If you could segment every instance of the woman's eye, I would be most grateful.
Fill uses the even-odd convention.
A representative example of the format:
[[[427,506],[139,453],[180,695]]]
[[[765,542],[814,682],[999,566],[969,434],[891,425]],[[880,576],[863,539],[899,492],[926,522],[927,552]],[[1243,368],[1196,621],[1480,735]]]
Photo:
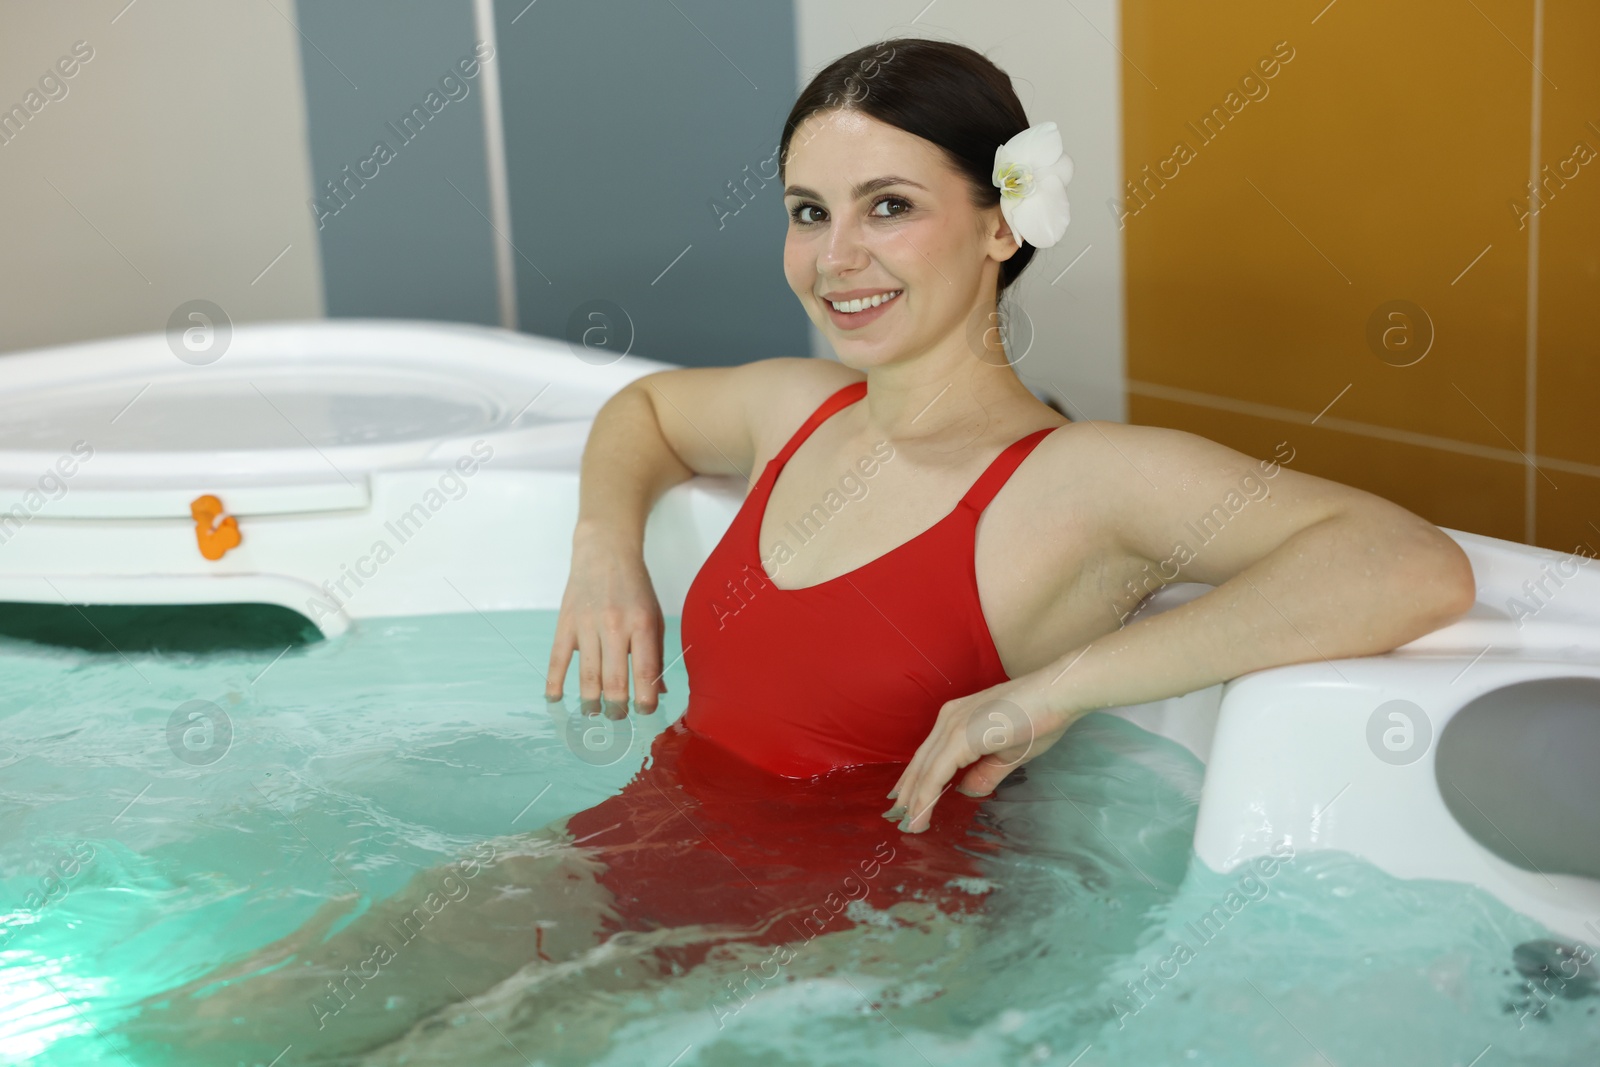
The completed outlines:
[[[892,218],[906,213],[913,206],[902,197],[886,197],[873,204],[871,216],[877,218]],[[812,225],[820,221],[813,215],[808,215],[807,212],[818,212],[822,210],[816,205],[803,203],[796,206],[789,211],[790,218],[795,222],[802,225]],[[897,210],[878,211],[879,208],[885,208],[890,205],[899,205]]]

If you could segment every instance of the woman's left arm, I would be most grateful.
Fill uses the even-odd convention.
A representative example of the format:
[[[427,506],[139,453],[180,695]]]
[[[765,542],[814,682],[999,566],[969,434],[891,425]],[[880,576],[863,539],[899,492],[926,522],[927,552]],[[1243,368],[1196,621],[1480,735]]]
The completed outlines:
[[[888,818],[910,813],[900,827],[914,832],[927,828],[934,803],[964,766],[960,791],[985,796],[1013,769],[1051,746],[1075,721],[1096,708],[1144,703],[1183,694],[1265,668],[1318,659],[1327,660],[1383,653],[1453,621],[1470,609],[1476,593],[1470,562],[1458,544],[1436,526],[1382,497],[1251,457],[1186,431],[1094,421],[1104,454],[1077,468],[1075,492],[1082,494],[1084,466],[1100,472],[1103,533],[1133,569],[1145,563],[1153,587],[1172,581],[1202,582],[1216,587],[1184,605],[1141,619],[1067,651],[1043,668],[942,706],[936,725],[896,783]]]

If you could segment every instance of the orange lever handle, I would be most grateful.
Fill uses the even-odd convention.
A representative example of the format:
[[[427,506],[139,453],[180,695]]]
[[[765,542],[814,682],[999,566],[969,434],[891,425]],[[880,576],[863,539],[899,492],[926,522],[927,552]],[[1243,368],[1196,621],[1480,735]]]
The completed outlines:
[[[241,536],[236,518],[231,515],[216,521],[224,510],[218,496],[207,494],[196,498],[190,505],[199,549],[203,557],[209,560],[218,560],[227,552],[241,543]]]

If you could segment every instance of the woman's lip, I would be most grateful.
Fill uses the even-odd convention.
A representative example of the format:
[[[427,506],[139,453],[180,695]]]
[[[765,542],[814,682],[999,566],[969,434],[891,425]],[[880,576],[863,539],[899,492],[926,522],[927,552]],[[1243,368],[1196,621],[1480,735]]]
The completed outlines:
[[[903,290],[889,290],[898,294],[893,299],[885,301],[874,307],[855,313],[841,312],[833,308],[832,304],[824,301],[829,315],[836,327],[843,330],[859,329],[873,322],[895,304],[903,294]]]
[[[829,294],[821,294],[822,300],[844,302],[854,299],[861,299],[893,292],[897,293],[902,291],[896,288],[890,288],[879,290],[871,290],[861,289]]]

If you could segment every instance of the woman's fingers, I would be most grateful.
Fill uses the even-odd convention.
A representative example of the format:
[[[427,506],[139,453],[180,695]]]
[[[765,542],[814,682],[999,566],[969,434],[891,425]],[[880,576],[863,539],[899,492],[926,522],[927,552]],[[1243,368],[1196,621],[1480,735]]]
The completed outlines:
[[[636,630],[633,636],[631,651],[634,676],[634,708],[642,714],[652,714],[657,706],[658,691],[665,691],[662,679],[661,657],[662,638],[661,629],[657,628]]]
[[[578,633],[579,681],[580,710],[584,714],[597,714],[600,709],[601,683],[601,638],[597,630],[589,627],[579,627]]]
[[[629,693],[628,664],[629,658],[630,636],[617,616],[608,612],[601,629],[602,681],[602,701],[604,714],[611,719],[626,718]]]
[[[944,704],[935,725],[905,768],[890,795],[895,805],[883,814],[889,819],[901,818],[901,829],[916,833],[930,826],[932,808],[963,768],[968,768],[957,789],[970,796],[986,796],[1017,767],[1044,751],[1063,733],[1073,716],[1052,712],[1018,680]]]
[[[947,745],[950,739],[960,740],[960,734],[954,725],[967,701],[967,697],[943,704],[936,718],[934,727],[918,748],[892,791],[895,798],[903,807],[910,798],[907,787],[913,788],[928,776],[932,764]]]
[[[579,658],[579,707],[583,714],[622,719],[628,714],[630,681],[636,710],[647,714],[656,710],[658,694],[668,690],[661,678],[661,644],[664,620],[644,564],[607,538],[575,542],[572,565],[557,622],[546,685],[547,700],[559,700],[573,653]]]
[[[932,812],[937,802],[951,787],[954,773],[962,765],[958,754],[951,752],[947,745],[941,744],[923,770],[909,785],[910,791],[901,793],[901,800],[904,804],[904,814],[900,827],[907,832],[921,832],[931,824]]]
[[[967,769],[956,789],[964,794],[976,797],[990,795],[998,784],[1023,762],[1020,758],[1009,758],[993,752],[981,757]]]
[[[894,806],[885,814],[885,818],[900,819],[900,828],[913,833],[917,827],[926,827],[931,817],[931,808],[943,791],[940,787],[946,785],[953,770],[940,777],[938,770],[940,760],[945,759],[952,705],[948,704],[941,708],[935,727],[919,747],[894,787]]]
[[[548,666],[545,695],[548,700],[559,700],[562,696],[564,681],[572,655],[577,647],[573,637],[570,615],[563,613],[559,617]]]
[[[969,796],[986,796],[1023,761],[1016,759],[1003,759],[999,754],[985,754],[974,762],[965,744],[941,750],[922,778],[912,784],[912,800],[906,810],[903,828],[909,832],[922,832],[931,824],[932,810],[937,801],[952,787]],[[960,785],[954,785],[954,777],[970,762],[970,768],[962,778]]]
[[[934,729],[920,745],[888,794],[888,798],[896,801],[896,806],[885,816],[898,817],[891,814],[898,809],[903,810],[909,796],[908,787],[917,781],[922,767],[926,761],[939,735],[943,725],[944,716],[942,708]]]
[[[626,635],[620,629],[579,627],[575,642],[570,632],[558,632],[552,651],[546,689],[546,699],[559,700],[562,694],[562,683],[575,650],[578,658],[580,710],[589,715],[604,713],[608,718],[619,719],[626,715],[629,701],[630,667],[634,709],[646,715],[656,710],[659,695],[668,691],[662,665],[663,626],[639,627]]]

